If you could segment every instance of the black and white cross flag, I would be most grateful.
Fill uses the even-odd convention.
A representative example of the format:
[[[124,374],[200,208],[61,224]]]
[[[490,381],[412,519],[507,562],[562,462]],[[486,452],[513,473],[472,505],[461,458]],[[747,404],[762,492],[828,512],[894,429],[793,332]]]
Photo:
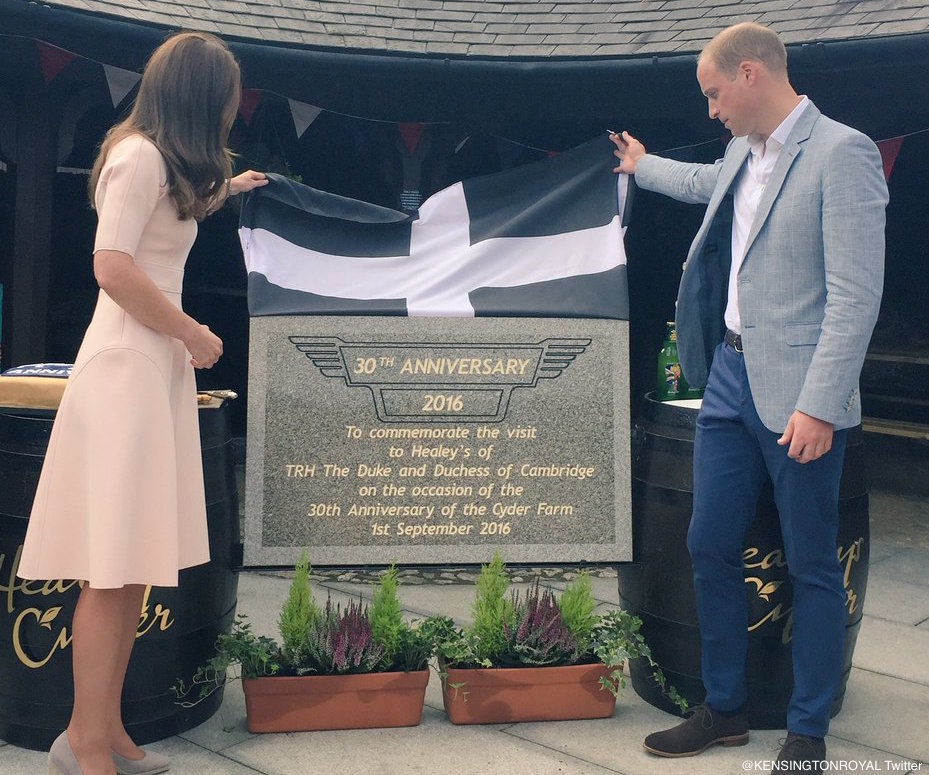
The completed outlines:
[[[613,144],[604,136],[546,160],[454,184],[428,198],[416,213],[408,214],[313,189],[273,174],[270,185],[251,191],[243,207],[239,231],[248,272],[248,302],[251,315],[355,314],[360,315],[570,317],[629,319],[624,240],[631,186],[628,176],[614,174]]]

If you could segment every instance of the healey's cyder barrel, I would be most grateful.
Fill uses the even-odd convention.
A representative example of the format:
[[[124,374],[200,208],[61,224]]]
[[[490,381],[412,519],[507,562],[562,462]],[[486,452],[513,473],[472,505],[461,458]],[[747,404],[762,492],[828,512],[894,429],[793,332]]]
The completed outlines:
[[[178,588],[148,588],[123,691],[122,715],[131,736],[142,744],[169,737],[203,722],[220,707],[222,691],[189,709],[178,705],[171,687],[179,677],[189,681],[197,667],[213,655],[217,634],[229,631],[237,603],[237,576],[233,569],[239,540],[238,505],[228,407],[202,407],[199,412],[211,562],[180,571]],[[22,747],[46,750],[69,721],[73,696],[71,653],[71,621],[79,590],[76,581],[26,582],[15,577],[31,507],[55,412],[0,408],[0,739]]]
[[[700,676],[700,642],[691,562],[685,543],[692,510],[692,460],[698,401],[660,403],[650,395],[643,401],[642,416],[634,429],[632,485],[634,563],[619,566],[620,603],[643,620],[642,630],[656,660],[667,677],[692,705],[704,701],[705,691]],[[786,728],[786,712],[793,686],[791,657],[792,591],[772,488],[768,481],[760,496],[755,518],[746,537],[743,558],[749,609],[749,641],[747,661],[748,699],[747,713],[752,729]],[[861,428],[849,430],[840,494],[837,552],[846,577],[847,613],[841,686],[830,713],[834,716],[841,708],[863,610],[868,571],[869,541],[869,503]],[[640,660],[631,664],[632,687],[646,701],[669,712],[678,712],[653,681],[649,667]]]

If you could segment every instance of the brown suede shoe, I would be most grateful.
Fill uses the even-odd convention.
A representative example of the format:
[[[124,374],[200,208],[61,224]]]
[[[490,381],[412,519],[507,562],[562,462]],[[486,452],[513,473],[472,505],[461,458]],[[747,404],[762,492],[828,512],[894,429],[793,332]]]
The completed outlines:
[[[778,772],[783,771],[811,773],[823,773],[822,764],[826,757],[826,746],[823,740],[789,732],[778,756],[777,762],[780,767],[774,769]]]
[[[726,716],[714,711],[707,705],[698,705],[691,709],[689,718],[675,727],[648,735],[644,742],[644,749],[661,757],[684,757],[697,755],[712,745],[737,746],[745,745],[749,740],[748,724],[744,715]]]

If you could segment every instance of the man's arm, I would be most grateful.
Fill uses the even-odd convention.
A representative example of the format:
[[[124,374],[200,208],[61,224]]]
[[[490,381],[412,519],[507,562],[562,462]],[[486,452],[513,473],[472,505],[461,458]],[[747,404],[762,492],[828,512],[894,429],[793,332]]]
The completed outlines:
[[[796,406],[799,411],[833,424],[842,424],[848,412],[858,400],[858,381],[869,341],[878,315],[883,287],[885,208],[889,200],[879,152],[871,140],[858,133],[848,133],[831,147],[823,175],[822,230],[826,299],[820,336]]]
[[[610,138],[618,148],[613,154],[621,161],[614,171],[635,175],[636,183],[642,188],[660,193],[683,202],[698,204],[708,203],[714,191],[720,169],[721,160],[713,164],[697,164],[674,161],[647,153],[643,144],[626,131],[611,134]]]

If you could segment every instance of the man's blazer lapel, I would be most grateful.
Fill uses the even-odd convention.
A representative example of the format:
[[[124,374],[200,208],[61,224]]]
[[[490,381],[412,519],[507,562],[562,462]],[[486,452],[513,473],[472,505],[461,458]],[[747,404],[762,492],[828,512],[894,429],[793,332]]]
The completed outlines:
[[[750,149],[748,143],[742,138],[735,138],[730,142],[734,143],[732,152],[725,160],[715,190],[708,206],[708,210],[715,212],[726,195],[731,192],[735,181],[746,161]]]
[[[813,127],[820,114],[812,101],[800,116],[781,150],[761,198],[747,238],[745,253],[746,257],[769,214],[774,202],[780,193],[788,172],[801,150],[801,144],[809,138]]]
[[[701,251],[703,244],[723,201],[732,188],[734,182],[745,163],[750,148],[743,138],[735,138],[730,142],[731,150],[727,147],[727,153],[713,193],[708,203],[703,222],[691,247],[691,256]]]

